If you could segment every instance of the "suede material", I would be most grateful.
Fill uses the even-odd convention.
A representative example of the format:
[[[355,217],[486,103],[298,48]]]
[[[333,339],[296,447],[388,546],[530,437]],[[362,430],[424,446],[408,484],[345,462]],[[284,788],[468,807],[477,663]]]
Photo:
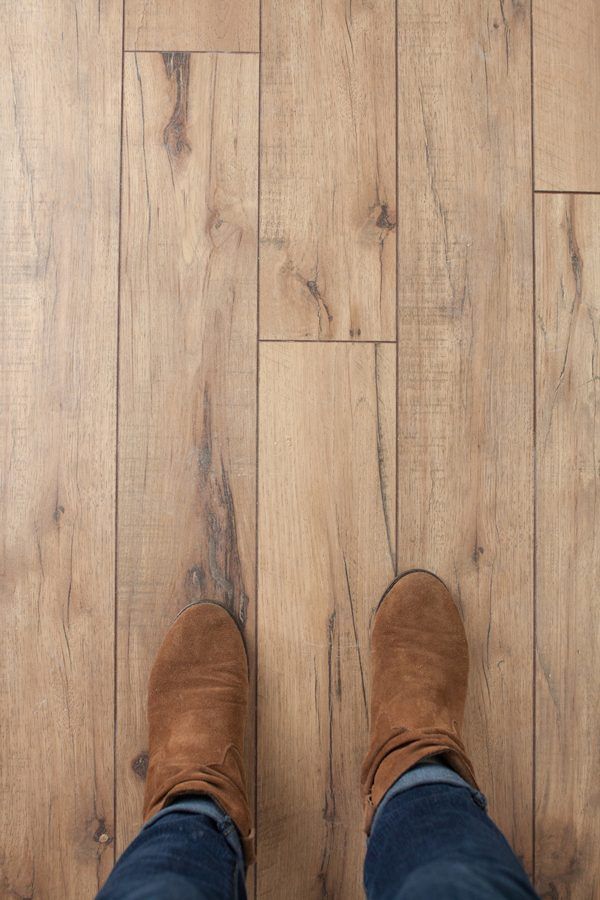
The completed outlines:
[[[170,628],[157,655],[150,675],[148,696],[149,760],[144,803],[144,820],[148,819],[179,796],[186,794],[207,794],[232,818],[240,834],[247,864],[254,860],[254,837],[247,797],[243,753],[249,689],[248,663],[242,635],[231,615],[222,607],[214,603],[198,603],[185,609]]]
[[[448,590],[436,576],[420,571],[406,574],[393,583],[384,596],[375,616],[371,642],[372,678],[370,729],[370,746],[362,767],[361,785],[365,806],[365,830],[369,833],[374,813],[386,792],[401,775],[425,757],[438,755],[470,784],[477,788],[473,769],[460,738],[463,721],[469,666],[467,641],[461,618]]]

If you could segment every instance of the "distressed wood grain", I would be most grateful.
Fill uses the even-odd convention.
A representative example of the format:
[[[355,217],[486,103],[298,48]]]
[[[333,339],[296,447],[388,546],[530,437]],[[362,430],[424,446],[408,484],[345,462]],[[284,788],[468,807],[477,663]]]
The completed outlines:
[[[206,51],[257,52],[259,48],[259,0],[167,0],[128,0],[125,4],[125,46],[126,50],[181,51]]]
[[[234,611],[244,628],[253,670],[254,633],[256,462],[256,326],[258,59],[250,55],[128,54],[125,61],[120,352],[117,683],[118,693],[118,847],[121,851],[139,826],[146,759],[146,682],[161,637],[180,608],[196,599],[216,599]],[[253,773],[254,745],[250,731],[248,758]]]
[[[393,340],[395,336],[395,239],[396,217],[395,152],[395,13],[393,0],[335,0],[325,4],[316,0],[284,5],[272,0],[263,0],[261,96],[261,183],[260,326],[262,338],[295,339]]]
[[[540,196],[536,199],[537,337],[537,568],[536,715],[536,866],[538,887],[544,897],[599,898],[598,851],[600,840],[600,764],[596,750],[600,717],[599,622],[598,595],[600,587],[600,513],[597,502],[600,488],[600,239],[600,198],[564,196]]]
[[[115,452],[120,90],[120,4],[87,2],[36,4],[6,1],[0,7],[0,31],[4,55],[0,108],[2,187],[0,194],[0,698],[0,896],[34,898],[93,896],[113,861],[113,665]]]
[[[530,23],[527,3],[500,4],[479,0],[470,3],[412,0],[399,6],[399,190],[403,211],[399,229],[400,288],[399,293],[398,570],[417,565],[433,569],[450,585],[464,615],[471,650],[471,682],[467,714],[466,741],[494,817],[527,865],[531,864],[532,807],[533,429],[533,319],[530,112]]]
[[[369,684],[369,621],[381,593],[394,574],[395,518],[395,355],[393,345],[296,343],[262,343],[260,357],[259,495],[259,556],[258,853],[257,886],[259,897],[361,898],[364,840],[359,789],[360,767],[368,738],[367,707]]]
[[[533,0],[535,144],[534,142],[536,189],[572,191],[600,191],[600,155],[598,148],[600,141],[600,6],[596,0]]]

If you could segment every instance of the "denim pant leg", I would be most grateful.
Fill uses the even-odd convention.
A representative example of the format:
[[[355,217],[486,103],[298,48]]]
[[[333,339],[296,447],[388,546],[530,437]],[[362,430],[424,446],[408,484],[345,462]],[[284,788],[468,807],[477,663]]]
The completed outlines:
[[[244,880],[245,870],[242,846],[235,826],[229,817],[208,796],[184,797],[162,810],[144,825],[140,833],[119,859],[96,900],[246,900]]]
[[[485,798],[445,765],[426,763],[407,771],[389,790],[378,808],[369,837],[365,865],[365,888],[369,900],[499,900],[530,900],[537,897],[522,866],[502,834],[487,814]]]

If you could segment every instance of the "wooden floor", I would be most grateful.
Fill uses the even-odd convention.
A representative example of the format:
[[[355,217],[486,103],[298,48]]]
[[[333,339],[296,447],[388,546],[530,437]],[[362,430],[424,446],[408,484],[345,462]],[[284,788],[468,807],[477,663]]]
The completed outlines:
[[[259,850],[249,889],[256,898],[360,898],[364,849],[358,783],[368,728],[369,624],[380,594],[395,572],[414,565],[433,568],[450,584],[465,619],[473,661],[465,736],[493,813],[546,898],[600,898],[600,537],[600,6],[590,0],[397,0],[170,0],[57,0],[53,3],[5,1],[0,11],[4,69],[1,85],[0,304],[0,896],[8,898],[91,898],[139,826],[146,762],[145,690],[149,667],[164,631],[181,606],[200,597],[216,598],[238,614],[250,649],[253,689],[248,758]]]

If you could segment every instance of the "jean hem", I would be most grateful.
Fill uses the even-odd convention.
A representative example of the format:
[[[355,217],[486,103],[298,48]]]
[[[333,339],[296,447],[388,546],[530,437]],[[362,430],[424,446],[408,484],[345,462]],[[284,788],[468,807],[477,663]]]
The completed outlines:
[[[404,773],[392,784],[381,800],[376,811],[371,828],[371,834],[373,834],[377,821],[389,801],[398,795],[419,786],[439,784],[452,786],[468,790],[476,804],[485,812],[487,811],[487,801],[484,795],[470,784],[452,769],[447,766],[437,762],[432,759],[421,762]]]
[[[236,826],[230,817],[209,794],[199,794],[197,795],[183,795],[156,813],[143,825],[142,831],[148,828],[159,819],[173,813],[188,813],[205,816],[214,821],[218,829],[229,845],[235,853],[243,872],[246,871],[245,859],[240,836]]]

